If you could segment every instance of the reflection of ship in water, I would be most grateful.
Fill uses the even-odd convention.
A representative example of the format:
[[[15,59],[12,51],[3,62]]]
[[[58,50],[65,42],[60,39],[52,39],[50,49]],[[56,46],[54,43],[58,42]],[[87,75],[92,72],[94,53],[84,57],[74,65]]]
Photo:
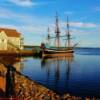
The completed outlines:
[[[73,60],[73,57],[56,57],[54,58],[42,59],[41,63],[41,67],[46,69],[47,75],[47,80],[45,81],[47,81],[46,85],[49,86],[49,84],[52,84],[52,86],[48,88],[51,88],[56,91],[60,90],[59,89],[59,87],[63,87],[67,89],[68,88],[68,84],[70,79],[71,68],[71,64]],[[64,81],[64,83],[63,85],[61,81]]]
[[[23,66],[22,65],[21,58],[11,57],[3,56],[1,57],[0,58],[0,97],[6,97],[4,96],[9,97],[10,97],[14,96],[15,92],[14,94],[14,84],[15,80],[14,75],[15,71],[19,71],[18,72],[22,70]]]

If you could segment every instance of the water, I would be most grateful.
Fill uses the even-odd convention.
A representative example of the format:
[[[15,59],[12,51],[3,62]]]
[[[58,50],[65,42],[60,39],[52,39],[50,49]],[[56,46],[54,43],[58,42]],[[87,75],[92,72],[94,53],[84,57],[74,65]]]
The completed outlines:
[[[23,67],[21,70],[22,73],[28,76],[32,79],[42,84],[50,89],[51,89],[60,94],[69,93],[73,95],[80,96],[100,96],[100,49],[80,48],[82,49],[76,49],[75,52],[74,57],[66,58],[62,57],[64,58],[47,59],[31,58],[25,58],[25,61],[21,63],[23,63]]]

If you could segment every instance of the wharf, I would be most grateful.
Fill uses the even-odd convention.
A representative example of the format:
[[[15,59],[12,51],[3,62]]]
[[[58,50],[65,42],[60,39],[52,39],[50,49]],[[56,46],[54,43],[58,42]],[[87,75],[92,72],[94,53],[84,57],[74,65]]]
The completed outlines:
[[[4,50],[0,50],[0,56],[33,56],[35,53],[35,51],[31,50],[25,50],[13,51]]]

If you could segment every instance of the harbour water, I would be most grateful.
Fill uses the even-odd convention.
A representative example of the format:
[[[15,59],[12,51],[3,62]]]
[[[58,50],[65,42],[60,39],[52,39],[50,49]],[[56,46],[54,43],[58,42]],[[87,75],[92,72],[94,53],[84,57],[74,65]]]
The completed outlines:
[[[0,63],[4,63],[5,65],[9,64],[13,65],[16,69],[16,70],[21,72],[23,75],[27,76],[34,81],[36,81],[42,85],[48,88],[61,95],[68,93],[72,95],[84,97],[88,96],[91,97],[95,96],[96,97],[100,97],[100,49],[96,48],[80,48],[76,49],[73,57],[64,57],[52,58],[44,59],[32,57],[16,58],[15,60],[11,58],[7,57],[0,57]],[[6,74],[5,73],[3,67],[1,66],[2,64],[0,66],[0,75]],[[2,90],[5,91],[4,87]],[[3,70],[3,74],[2,72]]]
[[[54,58],[44,59],[36,58],[32,57],[24,58],[23,64],[23,68],[21,69],[21,73],[22,73],[28,76],[33,80],[34,80],[47,87],[48,88],[53,90],[61,95],[65,93],[69,93],[76,96],[83,96],[81,97],[88,96],[94,96],[99,97],[100,95],[100,49],[96,48],[93,49],[89,48],[81,48],[75,50],[75,53],[73,57]]]

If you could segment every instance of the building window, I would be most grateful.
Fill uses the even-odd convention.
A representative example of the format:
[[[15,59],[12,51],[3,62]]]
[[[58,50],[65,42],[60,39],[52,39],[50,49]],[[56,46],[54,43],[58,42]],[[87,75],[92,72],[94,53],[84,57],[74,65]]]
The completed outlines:
[[[1,42],[5,43],[6,41],[6,39],[2,39]]]
[[[2,39],[2,42],[4,42],[4,39]]]
[[[0,40],[0,44],[2,42],[1,38]]]

